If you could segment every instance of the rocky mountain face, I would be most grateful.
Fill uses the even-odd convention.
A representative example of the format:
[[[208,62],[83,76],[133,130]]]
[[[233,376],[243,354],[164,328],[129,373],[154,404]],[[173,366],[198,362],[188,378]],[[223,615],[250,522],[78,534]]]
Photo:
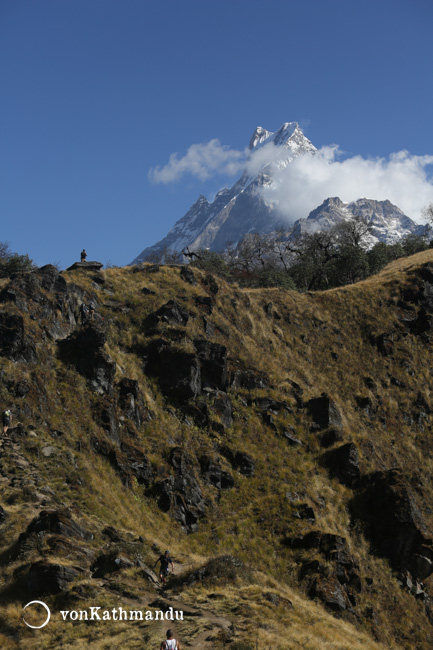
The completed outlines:
[[[423,236],[426,230],[425,226],[417,224],[403,213],[400,209],[389,201],[377,201],[365,198],[345,204],[339,197],[326,199],[320,206],[310,213],[306,219],[297,220],[294,225],[290,236],[294,239],[303,234],[329,230],[341,223],[360,216],[371,228],[368,239],[371,246],[380,241],[389,244],[394,244],[409,235]]]
[[[240,178],[231,189],[225,189],[218,193],[213,202],[209,203],[202,195],[182,219],[178,221],[165,238],[153,246],[145,249],[132,263],[140,263],[152,254],[167,248],[181,252],[187,245],[192,250],[199,248],[209,248],[213,250],[223,250],[228,242],[235,243],[241,240],[247,232],[270,233],[282,224],[280,215],[276,212],[275,207],[262,199],[258,190],[272,181],[272,166],[284,166],[291,163],[296,157],[307,154],[312,155],[317,150],[304,135],[296,122],[283,124],[277,132],[272,133],[260,127],[255,130],[250,141],[249,147],[254,153],[265,146],[274,145],[278,152],[269,157],[269,161],[264,160],[257,173],[250,174],[246,169]]]
[[[147,265],[101,271],[81,269],[60,273],[51,265],[3,280],[0,286],[0,399],[14,417],[0,441],[0,646],[5,648],[93,646],[121,638],[122,647],[156,647],[161,641],[161,620],[111,620],[105,624],[62,618],[60,611],[88,611],[91,606],[156,613],[182,609],[185,618],[172,624],[183,646],[198,648],[277,647],[283,637],[287,648],[325,647],[331,637],[336,648],[429,648],[433,647],[433,451],[432,430],[433,252],[399,260],[364,282],[326,292],[303,294],[275,289],[243,290],[192,267]],[[51,623],[36,631],[23,623],[23,604],[40,599],[52,609]],[[169,548],[177,571],[164,590],[152,569],[164,548]],[[80,303],[96,305],[94,320],[79,322]],[[39,626],[37,610],[24,619]]]
[[[328,229],[340,222],[356,216],[364,216],[373,227],[371,241],[372,245],[378,241],[394,243],[409,234],[424,234],[424,227],[418,225],[388,201],[377,201],[370,199],[361,199],[345,205],[339,198],[329,198],[306,218],[297,221],[289,228],[279,212],[277,203],[264,200],[261,189],[272,185],[275,170],[290,164],[299,156],[313,156],[317,150],[302,132],[297,123],[283,123],[279,130],[273,133],[261,127],[257,127],[251,138],[249,146],[251,153],[250,159],[266,147],[268,153],[260,158],[259,168],[254,170],[247,164],[241,177],[231,188],[220,191],[211,203],[202,195],[161,241],[145,249],[133,260],[132,265],[157,256],[165,250],[181,252],[186,246],[191,250],[207,248],[213,251],[223,250],[230,244],[237,244],[249,233],[266,234],[285,229],[289,235],[293,228],[293,237],[301,233]]]

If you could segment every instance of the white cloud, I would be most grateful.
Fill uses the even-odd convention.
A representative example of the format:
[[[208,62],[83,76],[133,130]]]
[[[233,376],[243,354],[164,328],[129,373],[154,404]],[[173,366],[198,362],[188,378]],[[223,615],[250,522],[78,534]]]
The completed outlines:
[[[433,162],[433,155],[415,156],[406,151],[395,152],[387,158],[367,159],[359,156],[343,159],[337,145],[320,148],[314,156],[307,155],[297,158],[290,164],[284,167],[274,166],[273,175],[274,183],[261,189],[263,198],[275,204],[283,216],[291,222],[301,217],[305,217],[328,197],[339,197],[346,203],[363,197],[378,200],[389,200],[400,208],[404,213],[418,221],[423,221],[421,214],[424,207],[433,202],[433,184],[431,175]],[[250,163],[256,168],[261,159]]]
[[[200,180],[206,180],[215,175],[221,174],[230,175],[234,175],[240,172],[243,168],[245,164],[247,152],[234,150],[227,146],[222,145],[218,139],[214,139],[206,143],[191,145],[185,155],[181,158],[178,153],[171,154],[169,161],[165,166],[152,168],[149,172],[149,179],[156,183],[168,183],[179,180],[183,175],[188,174],[194,176]]]

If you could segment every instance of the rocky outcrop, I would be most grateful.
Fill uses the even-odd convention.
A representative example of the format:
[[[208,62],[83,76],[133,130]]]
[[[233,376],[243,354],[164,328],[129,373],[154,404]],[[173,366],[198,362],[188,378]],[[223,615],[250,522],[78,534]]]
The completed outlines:
[[[177,325],[185,326],[189,319],[189,313],[184,309],[174,300],[170,300],[156,311],[149,315],[144,322],[144,329],[145,331],[151,328],[157,328],[160,324]]]
[[[24,318],[18,314],[9,314],[4,312],[0,312],[0,355],[5,357],[14,361],[19,361],[31,364],[36,363],[37,358],[35,341],[25,332]]]
[[[60,358],[65,362],[71,363],[83,376],[87,378],[90,388],[97,393],[110,395],[112,393],[115,370],[115,363],[103,349],[106,341],[106,333],[96,324],[92,323],[88,323],[85,327],[73,333],[66,339],[58,342],[59,354]]]
[[[205,339],[198,339],[193,342],[197,353],[183,351],[163,337],[151,342],[145,351],[145,372],[158,378],[162,392],[181,404],[197,397],[204,389],[225,391],[227,387],[227,349],[222,345],[211,342]]]
[[[103,554],[98,557],[96,561],[92,564],[91,569],[93,578],[100,578],[104,577],[108,574],[133,567],[134,563],[123,553],[114,551],[107,554]]]
[[[64,591],[68,588],[69,584],[84,573],[84,570],[80,567],[66,566],[55,563],[41,561],[31,565],[28,576],[28,591],[30,596],[35,597],[46,595],[54,595]]]
[[[342,424],[342,417],[334,401],[324,392],[320,397],[311,399],[306,404],[308,411],[312,418],[315,428],[322,430],[330,427],[337,428],[341,428]]]
[[[361,474],[359,464],[359,457],[358,450],[354,443],[351,442],[346,444],[325,453],[321,458],[322,462],[327,468],[331,477],[335,477],[343,484],[349,487],[353,486],[359,481]]]
[[[350,507],[352,518],[364,524],[366,534],[370,541],[375,552],[388,559],[394,569],[400,571],[408,571],[417,579],[424,580],[433,573],[433,539],[427,534],[421,513],[418,507],[413,492],[398,469],[373,473],[363,478],[357,493],[351,502]]]
[[[303,560],[301,555],[300,562],[301,566],[300,577],[308,582],[308,595],[312,598],[316,598],[323,602],[327,608],[335,612],[341,613],[347,610],[351,610],[357,603],[356,594],[362,590],[362,583],[357,562],[350,553],[346,539],[340,536],[316,530],[294,539],[286,539],[285,543],[292,548],[299,551],[309,551],[313,550],[327,562],[320,560]]]
[[[82,539],[88,541],[93,539],[93,534],[85,530],[76,522],[72,518],[68,509],[61,510],[42,510],[39,514],[28,526],[26,532],[20,536],[20,543],[33,534],[56,535],[61,535],[68,538]]]
[[[103,264],[97,261],[84,261],[80,262],[76,262],[66,269],[70,271],[78,270],[90,272],[97,272],[101,270],[103,266]]]
[[[76,315],[84,294],[81,288],[73,284],[68,284],[65,279],[53,265],[46,265],[32,272],[16,274],[11,277],[11,281],[0,293],[0,303],[13,302],[19,310],[25,313],[32,311],[44,328],[49,337],[55,340],[67,337],[76,325]]]
[[[254,476],[255,472],[255,463],[252,457],[246,453],[239,451],[235,451],[225,445],[219,448],[220,453],[229,461],[233,468],[237,470],[245,476],[250,477]]]
[[[211,342],[205,339],[195,339],[194,344],[200,362],[201,376],[201,388],[218,389],[225,392],[228,384],[227,379],[227,349],[225,346]]]
[[[172,516],[179,522],[184,530],[189,533],[197,531],[199,519],[205,515],[205,505],[200,487],[194,475],[194,465],[190,456],[180,448],[176,447],[170,453],[169,462],[174,471],[173,475],[154,484],[148,493],[155,498],[161,510],[165,512],[171,512]]]

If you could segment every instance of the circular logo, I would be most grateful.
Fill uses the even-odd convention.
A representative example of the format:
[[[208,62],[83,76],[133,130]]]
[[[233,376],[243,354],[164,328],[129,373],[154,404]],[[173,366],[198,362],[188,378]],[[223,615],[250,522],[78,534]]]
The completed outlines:
[[[47,617],[46,619],[41,625],[37,626],[32,625],[27,622],[23,615],[23,620],[26,625],[30,628],[35,629],[39,629],[45,626],[49,622],[51,615],[50,609],[48,607],[44,602],[35,600],[28,603],[24,606],[24,610],[31,605],[35,604],[42,605],[45,609],[47,613]]]

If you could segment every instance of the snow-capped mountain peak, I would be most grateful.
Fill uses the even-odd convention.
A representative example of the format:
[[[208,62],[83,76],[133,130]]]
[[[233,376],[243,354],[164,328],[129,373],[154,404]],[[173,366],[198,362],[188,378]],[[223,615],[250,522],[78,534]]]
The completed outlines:
[[[182,219],[178,220],[166,237],[154,245],[143,250],[132,262],[136,263],[160,255],[165,249],[181,252],[186,246],[191,250],[202,248],[218,251],[241,241],[247,233],[267,234],[283,228],[289,232],[292,227],[282,221],[278,203],[266,201],[262,189],[273,187],[276,170],[289,165],[300,156],[315,156],[317,149],[303,133],[297,122],[284,122],[277,131],[271,132],[260,126],[255,129],[249,143],[250,153],[243,174],[231,188],[219,191],[211,203],[202,194]],[[329,198],[306,218],[294,223],[293,233],[310,232],[328,228],[339,221],[359,215],[367,219],[374,227],[374,236],[383,241],[397,241],[408,232],[417,232],[418,226],[388,201],[376,201],[363,199],[346,205],[338,198]]]

